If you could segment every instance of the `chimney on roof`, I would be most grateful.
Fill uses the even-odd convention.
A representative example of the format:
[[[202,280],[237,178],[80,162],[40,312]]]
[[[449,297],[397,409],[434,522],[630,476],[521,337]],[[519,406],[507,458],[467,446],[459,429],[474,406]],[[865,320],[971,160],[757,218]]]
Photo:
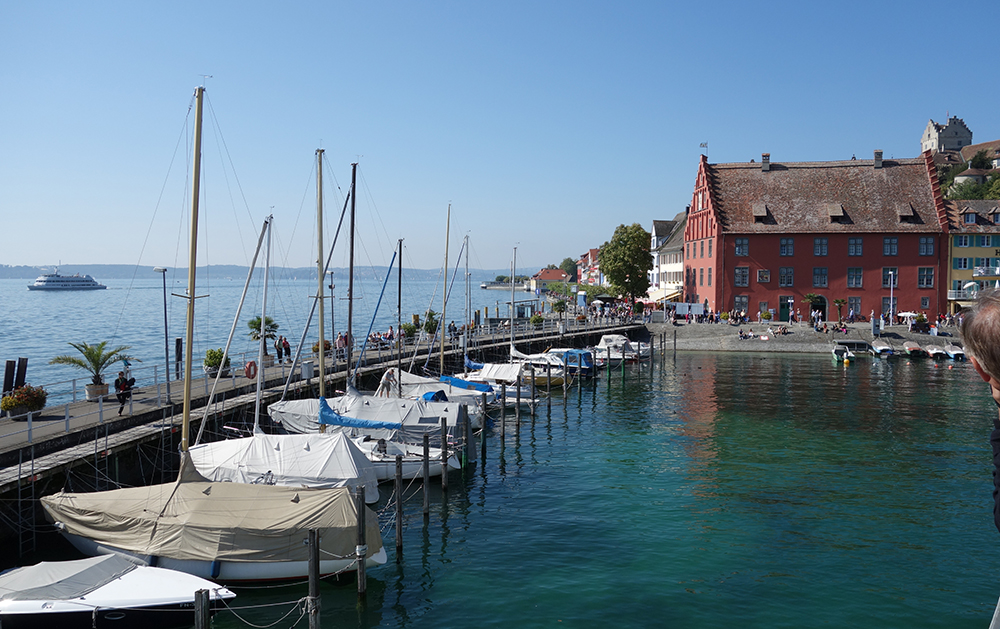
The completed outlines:
[[[762,153],[762,159],[761,168],[762,172],[768,172],[770,169],[770,153]]]
[[[874,168],[878,169],[882,168],[882,164],[883,152],[882,150],[874,150]]]

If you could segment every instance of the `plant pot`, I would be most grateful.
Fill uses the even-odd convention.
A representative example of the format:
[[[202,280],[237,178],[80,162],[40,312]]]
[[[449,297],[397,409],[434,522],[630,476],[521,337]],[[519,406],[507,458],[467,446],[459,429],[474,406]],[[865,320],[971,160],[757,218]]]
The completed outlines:
[[[101,385],[89,384],[85,385],[86,396],[86,400],[91,402],[98,401],[103,396],[107,396],[109,389],[109,385],[106,383]]]
[[[203,370],[209,378],[214,378],[218,375],[219,369],[218,367],[213,367],[203,366]],[[222,370],[222,377],[227,379],[230,375],[230,368],[228,367]]]
[[[263,367],[273,367],[275,359],[273,355],[264,355],[262,358]]]

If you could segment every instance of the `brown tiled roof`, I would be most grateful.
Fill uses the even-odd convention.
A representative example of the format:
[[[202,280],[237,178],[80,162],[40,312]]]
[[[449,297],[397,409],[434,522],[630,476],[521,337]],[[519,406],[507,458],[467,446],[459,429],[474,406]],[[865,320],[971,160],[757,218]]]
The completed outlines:
[[[759,163],[707,164],[713,200],[723,231],[731,233],[896,232],[941,232],[926,160],[922,158],[882,160],[882,168],[875,168],[872,160],[817,162],[770,163],[770,172],[763,172]],[[843,216],[834,221],[829,208],[842,206]]]
[[[988,159],[995,159],[1000,149],[1000,140],[993,141],[969,145],[961,149],[960,153],[963,161],[970,161],[980,150],[986,150]]]
[[[952,200],[946,201],[946,205],[953,230],[958,233],[1000,233],[1000,224],[995,224],[993,216],[1000,213],[1000,200]],[[977,214],[977,223],[968,225],[964,221],[963,216],[971,211]]]
[[[543,269],[531,277],[533,279],[543,281],[564,281],[568,279],[568,274],[561,269]]]

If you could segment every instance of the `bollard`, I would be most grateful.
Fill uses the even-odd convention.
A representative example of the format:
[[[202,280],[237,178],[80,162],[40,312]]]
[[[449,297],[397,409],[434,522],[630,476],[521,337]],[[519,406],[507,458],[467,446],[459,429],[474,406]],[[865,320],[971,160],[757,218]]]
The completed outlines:
[[[424,432],[423,439],[423,514],[426,520],[429,516],[429,434]]]
[[[308,617],[308,629],[320,629],[320,596],[319,592],[320,570],[319,547],[319,537],[317,529],[309,529],[308,534],[309,557],[308,574],[308,594],[306,606]]]
[[[356,549],[357,571],[357,589],[359,602],[363,602],[366,597],[366,583],[365,558],[367,553],[366,536],[366,508],[364,499],[365,495],[365,485],[360,485],[355,488],[355,502],[357,513],[357,545]]]
[[[401,563],[402,559],[403,545],[403,533],[402,529],[403,513],[403,503],[402,462],[402,455],[396,455],[395,460],[395,484],[396,504],[395,508],[396,522],[396,559],[397,563]]]
[[[194,599],[194,613],[195,629],[209,629],[211,625],[211,618],[209,602],[209,589],[200,589],[195,592]]]
[[[441,476],[442,490],[447,492],[448,486],[448,442],[447,421],[446,417],[441,417]]]

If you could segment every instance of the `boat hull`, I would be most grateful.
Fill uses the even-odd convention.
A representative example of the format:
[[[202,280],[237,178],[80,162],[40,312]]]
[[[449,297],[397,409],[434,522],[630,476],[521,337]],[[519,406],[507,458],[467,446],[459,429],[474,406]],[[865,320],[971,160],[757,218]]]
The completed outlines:
[[[89,556],[109,554],[116,554],[139,560],[148,565],[175,570],[217,582],[229,584],[238,583],[268,582],[306,579],[309,574],[309,561],[254,562],[177,560],[166,557],[158,557],[134,553],[108,545],[97,543],[90,539],[63,531],[63,536],[80,552]],[[320,575],[329,575],[356,569],[354,558],[320,559]],[[371,556],[366,557],[365,565],[370,568],[384,564],[388,560],[384,547]]]
[[[168,605],[157,605],[148,607],[114,608],[80,611],[53,611],[39,612],[35,610],[23,613],[11,612],[0,612],[0,626],[4,629],[49,629],[56,627],[63,629],[102,629],[106,628],[139,627],[143,629],[170,629],[193,626],[195,622],[193,603],[187,602]],[[225,607],[221,601],[213,599],[209,602],[211,615]]]
[[[105,285],[89,286],[56,287],[52,286],[42,286],[28,285],[28,291],[76,291],[99,290],[103,290],[107,288]]]

